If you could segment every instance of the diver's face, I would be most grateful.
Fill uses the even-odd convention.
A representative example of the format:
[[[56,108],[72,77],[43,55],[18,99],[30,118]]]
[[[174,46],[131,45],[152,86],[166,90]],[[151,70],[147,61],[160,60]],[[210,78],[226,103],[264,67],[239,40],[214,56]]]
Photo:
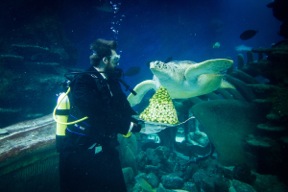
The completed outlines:
[[[97,54],[94,52],[89,56],[90,64],[93,66],[97,65]]]
[[[107,65],[106,63],[106,67],[108,70],[112,70],[119,65],[120,55],[117,54],[115,50],[110,51],[112,52],[111,56],[107,58],[108,60]]]

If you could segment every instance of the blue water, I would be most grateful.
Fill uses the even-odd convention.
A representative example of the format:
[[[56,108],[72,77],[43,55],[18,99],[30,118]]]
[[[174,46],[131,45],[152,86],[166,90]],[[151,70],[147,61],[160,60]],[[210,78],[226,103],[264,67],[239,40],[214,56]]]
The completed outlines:
[[[152,75],[146,65],[150,60],[164,60],[169,57],[171,57],[176,60],[192,60],[196,62],[211,58],[222,57],[235,58],[237,54],[235,47],[241,45],[255,48],[264,47],[269,47],[274,43],[282,39],[278,34],[280,23],[273,17],[272,10],[266,7],[270,0],[255,1],[247,0],[231,0],[227,1],[221,0],[195,0],[159,1],[152,0],[124,1],[117,0],[113,1],[108,1],[107,5],[117,6],[117,12],[107,12],[98,10],[100,1],[96,1],[85,4],[81,3],[76,4],[69,1],[63,3],[65,9],[62,10],[63,20],[66,32],[77,48],[79,53],[78,60],[78,67],[89,67],[88,57],[90,53],[89,48],[90,43],[98,38],[117,39],[119,44],[118,51],[121,52],[121,60],[120,65],[124,70],[136,65],[142,67],[141,73],[134,77],[127,79],[135,84],[144,79],[150,79]],[[251,39],[244,41],[239,38],[240,33],[248,29],[254,29],[259,32]],[[217,50],[212,47],[215,42],[219,42],[220,46]],[[117,34],[112,31],[111,27],[118,30]],[[112,24],[116,21],[117,25]]]

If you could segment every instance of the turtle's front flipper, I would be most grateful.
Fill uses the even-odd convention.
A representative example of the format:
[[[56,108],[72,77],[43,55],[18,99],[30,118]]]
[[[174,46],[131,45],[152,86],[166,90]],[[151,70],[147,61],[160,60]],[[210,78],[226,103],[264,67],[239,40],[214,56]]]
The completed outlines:
[[[135,86],[134,90],[137,94],[138,95],[129,94],[127,99],[132,107],[140,103],[143,98],[148,91],[152,89],[156,90],[156,86],[155,81],[151,80],[145,80]]]
[[[187,69],[186,70],[184,75],[188,81],[193,81],[199,76],[203,74],[221,74],[233,65],[233,61],[234,60],[218,58],[220,59],[214,59],[206,60],[202,62],[193,64]]]

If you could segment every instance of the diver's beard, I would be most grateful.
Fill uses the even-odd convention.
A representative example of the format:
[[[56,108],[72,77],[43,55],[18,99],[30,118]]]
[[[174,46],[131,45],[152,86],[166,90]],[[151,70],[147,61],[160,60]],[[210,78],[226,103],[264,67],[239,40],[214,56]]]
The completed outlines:
[[[105,73],[109,79],[110,78],[112,77],[113,79],[113,77],[115,74],[114,75],[115,71],[115,68],[111,66],[106,66],[105,69]]]
[[[105,69],[105,73],[107,77],[107,78],[112,79],[117,79],[121,78],[123,73],[122,69],[121,69],[117,67],[107,66]]]

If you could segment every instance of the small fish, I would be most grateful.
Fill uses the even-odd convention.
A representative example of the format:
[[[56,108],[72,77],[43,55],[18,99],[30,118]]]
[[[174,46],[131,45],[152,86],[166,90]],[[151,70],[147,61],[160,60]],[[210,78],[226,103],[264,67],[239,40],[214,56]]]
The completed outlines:
[[[247,30],[243,32],[240,34],[240,39],[245,40],[251,39],[251,38],[255,36],[258,31],[254,30]]]
[[[124,72],[124,76],[133,76],[138,74],[141,70],[142,69],[138,66],[133,66],[129,68],[127,68],[129,69]]]
[[[215,49],[220,48],[221,45],[220,42],[215,42],[212,47],[213,48]]]
[[[245,45],[238,45],[240,46],[236,46],[235,49],[237,52],[242,52],[251,51],[252,49],[253,48]]]

